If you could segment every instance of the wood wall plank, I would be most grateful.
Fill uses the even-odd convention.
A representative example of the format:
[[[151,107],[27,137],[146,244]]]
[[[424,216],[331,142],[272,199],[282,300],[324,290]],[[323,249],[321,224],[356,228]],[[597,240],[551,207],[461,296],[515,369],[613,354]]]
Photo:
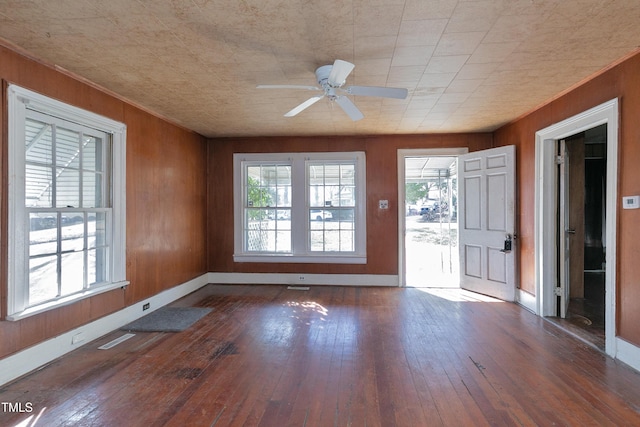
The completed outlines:
[[[2,130],[0,142],[0,194],[0,263],[2,270],[0,285],[1,318],[6,317],[7,249],[7,127],[4,107],[6,100],[5,85],[11,83],[127,124],[127,277],[132,283],[124,290],[118,289],[16,322],[0,321],[0,358],[63,333],[201,275],[206,272],[206,209],[206,141],[203,137],[141,110],[125,101],[43,63],[30,59],[0,44],[0,78],[3,82],[3,95],[0,110],[2,114]]]
[[[618,196],[640,194],[640,170],[637,166],[640,162],[640,129],[638,118],[640,114],[640,80],[636,79],[640,72],[640,52],[624,61],[528,115],[497,130],[494,134],[496,146],[517,144],[517,187],[520,258],[520,282],[523,290],[535,294],[535,271],[534,224],[535,202],[535,132],[615,98],[619,100],[620,111],[619,122]],[[640,220],[640,210],[624,210],[620,208],[621,204],[617,202],[617,265],[606,267],[616,269],[617,305],[616,309],[617,335],[640,347],[640,310],[638,310],[640,298],[640,262],[640,229],[637,225]]]
[[[270,273],[376,274],[391,275],[398,274],[397,165],[397,149],[403,149],[468,147],[470,151],[492,147],[492,134],[400,135],[361,137],[339,137],[227,138],[210,140],[208,155],[208,208],[209,216],[208,239],[210,243],[208,259],[208,269],[215,272]],[[367,182],[367,251],[368,261],[366,265],[266,263],[233,263],[233,153],[279,152],[307,152],[362,151],[366,152]],[[378,209],[379,199],[389,200],[390,209],[383,211]]]

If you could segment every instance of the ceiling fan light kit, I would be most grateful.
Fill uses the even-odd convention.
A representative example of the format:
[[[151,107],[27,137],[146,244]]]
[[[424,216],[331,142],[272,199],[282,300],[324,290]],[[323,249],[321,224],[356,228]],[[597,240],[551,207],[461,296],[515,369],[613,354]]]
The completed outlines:
[[[364,115],[346,95],[367,96],[400,99],[405,99],[409,93],[406,88],[395,88],[371,86],[350,86],[343,88],[347,78],[355,66],[349,62],[338,59],[331,65],[325,65],[318,68],[315,73],[317,82],[319,86],[289,85],[258,85],[257,88],[262,89],[296,89],[313,90],[323,93],[310,98],[286,113],[284,117],[293,117],[317,102],[322,98],[326,98],[331,101],[335,101],[350,118],[354,121],[362,119]]]

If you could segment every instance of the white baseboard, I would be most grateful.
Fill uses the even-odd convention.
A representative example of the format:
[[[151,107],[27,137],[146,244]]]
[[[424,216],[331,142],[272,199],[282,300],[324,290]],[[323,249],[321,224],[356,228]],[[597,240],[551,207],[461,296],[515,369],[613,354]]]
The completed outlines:
[[[201,276],[162,292],[148,299],[141,301],[115,313],[106,316],[40,343],[0,360],[0,385],[5,384],[38,368],[75,349],[125,325],[198,289],[207,284],[208,274],[203,274]],[[147,303],[151,306],[144,312],[142,306]]]
[[[399,279],[397,275],[371,275],[349,274],[323,274],[291,273],[231,273],[209,272],[208,277],[209,283],[235,284],[267,284],[308,285],[374,286],[399,286]]]
[[[616,338],[616,358],[630,366],[636,370],[640,372],[640,347],[634,345],[620,338]]]
[[[520,289],[516,289],[516,302],[526,309],[530,311],[535,314],[537,314],[537,303],[536,296],[524,291]]]

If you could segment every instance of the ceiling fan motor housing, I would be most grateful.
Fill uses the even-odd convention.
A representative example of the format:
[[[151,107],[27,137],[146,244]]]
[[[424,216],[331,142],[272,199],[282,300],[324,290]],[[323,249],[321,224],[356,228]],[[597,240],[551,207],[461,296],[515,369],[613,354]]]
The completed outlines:
[[[319,85],[324,89],[325,94],[330,100],[334,100],[336,96],[335,91],[333,86],[328,81],[333,65],[325,65],[318,67],[315,73],[317,81]]]

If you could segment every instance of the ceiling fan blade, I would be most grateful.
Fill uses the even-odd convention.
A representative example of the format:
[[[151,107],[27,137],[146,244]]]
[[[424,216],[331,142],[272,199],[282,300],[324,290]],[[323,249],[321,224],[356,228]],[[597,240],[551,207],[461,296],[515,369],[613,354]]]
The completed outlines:
[[[338,104],[353,121],[357,121],[363,118],[364,116],[362,113],[348,97],[344,96],[338,96],[335,100]]]
[[[351,86],[344,89],[347,93],[352,95],[363,96],[368,96],[389,98],[402,99],[406,98],[408,94],[408,90],[404,88],[377,87],[375,86]]]
[[[257,85],[256,88],[261,89],[298,89],[313,90],[318,91],[323,90],[318,87],[314,86],[298,85]]]
[[[286,117],[292,117],[298,114],[304,110],[317,102],[324,97],[324,94],[322,95],[315,96],[307,100],[296,107],[284,115]]]
[[[333,87],[338,87],[342,86],[345,82],[347,77],[351,72],[355,66],[355,65],[349,62],[337,59],[334,63],[328,78],[328,83]]]

